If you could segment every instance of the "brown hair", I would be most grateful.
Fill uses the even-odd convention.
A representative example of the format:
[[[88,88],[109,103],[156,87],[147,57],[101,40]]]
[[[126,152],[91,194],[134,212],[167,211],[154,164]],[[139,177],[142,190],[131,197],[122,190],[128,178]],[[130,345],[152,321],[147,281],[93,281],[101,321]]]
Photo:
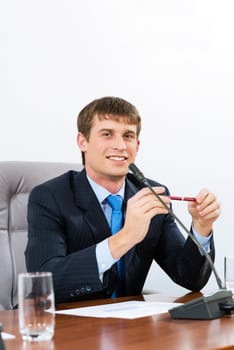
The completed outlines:
[[[139,136],[141,128],[141,118],[138,111],[134,105],[123,99],[118,97],[105,97],[94,100],[83,108],[80,112],[77,119],[77,124],[78,132],[80,132],[89,140],[91,130],[94,117],[97,115],[100,121],[106,118],[118,121],[121,119],[125,119],[128,124],[132,124],[137,126],[137,137]],[[85,163],[84,155],[82,151],[82,161],[84,165]]]

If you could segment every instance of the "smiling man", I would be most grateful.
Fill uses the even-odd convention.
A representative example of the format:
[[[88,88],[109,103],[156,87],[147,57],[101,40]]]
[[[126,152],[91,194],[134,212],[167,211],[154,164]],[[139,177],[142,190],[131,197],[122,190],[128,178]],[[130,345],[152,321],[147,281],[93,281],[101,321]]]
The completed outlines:
[[[82,109],[78,116],[77,124],[78,128],[77,143],[81,151],[84,168],[81,172],[71,171],[34,188],[30,195],[28,206],[28,242],[25,254],[28,271],[51,271],[53,274],[56,302],[61,302],[104,297],[140,294],[153,260],[155,260],[174,282],[192,291],[198,291],[207,283],[211,272],[209,265],[204,257],[190,238],[185,239],[167,210],[148,189],[143,187],[129,171],[129,165],[135,161],[139,146],[139,137],[141,126],[141,119],[136,107],[127,101],[116,97],[105,97],[93,101]],[[214,248],[212,228],[213,223],[219,216],[220,208],[215,196],[204,188],[197,194],[196,201],[188,203],[188,209],[192,219],[191,231],[214,259]],[[156,181],[148,180],[166,204],[170,205],[169,190]],[[118,210],[115,206],[118,201]]]

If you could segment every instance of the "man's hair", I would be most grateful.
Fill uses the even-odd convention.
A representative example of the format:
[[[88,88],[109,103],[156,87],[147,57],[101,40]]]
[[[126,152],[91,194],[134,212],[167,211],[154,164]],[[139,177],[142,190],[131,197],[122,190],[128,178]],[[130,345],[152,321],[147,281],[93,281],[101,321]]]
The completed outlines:
[[[84,107],[80,112],[77,119],[77,124],[78,132],[80,132],[89,140],[91,129],[93,125],[93,120],[96,115],[99,120],[109,119],[117,121],[124,119],[128,125],[129,124],[136,125],[137,129],[137,137],[139,136],[141,128],[141,118],[139,113],[135,106],[129,102],[121,98],[117,97],[103,97],[93,101]],[[82,161],[85,165],[85,159],[83,151],[82,153]]]

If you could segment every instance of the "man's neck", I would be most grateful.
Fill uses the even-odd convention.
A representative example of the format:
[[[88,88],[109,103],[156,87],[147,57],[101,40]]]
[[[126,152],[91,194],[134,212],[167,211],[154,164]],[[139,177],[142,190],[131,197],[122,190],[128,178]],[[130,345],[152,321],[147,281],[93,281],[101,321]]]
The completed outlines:
[[[104,188],[111,193],[113,193],[114,194],[119,192],[119,191],[122,187],[125,181],[125,177],[120,177],[122,178],[116,177],[97,177],[90,175],[87,171],[87,176],[93,181],[100,186]]]

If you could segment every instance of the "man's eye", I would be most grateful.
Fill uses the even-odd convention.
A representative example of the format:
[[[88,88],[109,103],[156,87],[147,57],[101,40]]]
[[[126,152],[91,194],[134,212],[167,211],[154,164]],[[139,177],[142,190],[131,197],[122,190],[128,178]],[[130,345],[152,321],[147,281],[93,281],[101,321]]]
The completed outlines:
[[[134,135],[132,134],[127,134],[126,133],[125,138],[129,139],[133,139],[134,137]]]
[[[110,136],[110,132],[103,132],[102,136],[103,135],[104,136]]]

